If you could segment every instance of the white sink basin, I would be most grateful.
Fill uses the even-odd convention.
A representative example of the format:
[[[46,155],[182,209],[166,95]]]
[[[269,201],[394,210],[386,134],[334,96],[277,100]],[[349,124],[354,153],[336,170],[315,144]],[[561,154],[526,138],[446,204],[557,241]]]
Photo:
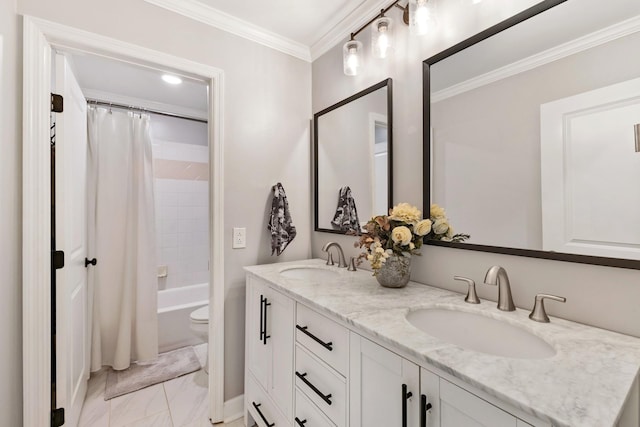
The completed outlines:
[[[552,346],[542,339],[518,327],[496,319],[478,314],[461,311],[438,308],[429,308],[409,312],[406,318],[412,325],[432,336],[463,348],[497,356],[525,359],[542,359],[554,356],[556,352]]]
[[[331,279],[338,277],[338,272],[326,268],[318,267],[292,267],[280,271],[280,275],[287,278],[306,280],[319,281]]]

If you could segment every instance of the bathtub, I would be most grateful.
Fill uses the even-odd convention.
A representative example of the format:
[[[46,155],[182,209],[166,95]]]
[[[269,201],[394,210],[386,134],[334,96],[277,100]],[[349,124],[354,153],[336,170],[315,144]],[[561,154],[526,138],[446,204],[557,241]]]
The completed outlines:
[[[189,316],[192,311],[209,303],[209,283],[204,283],[184,287],[167,289],[158,291],[158,336],[159,352],[161,353],[186,346],[202,343],[190,330],[190,320]]]

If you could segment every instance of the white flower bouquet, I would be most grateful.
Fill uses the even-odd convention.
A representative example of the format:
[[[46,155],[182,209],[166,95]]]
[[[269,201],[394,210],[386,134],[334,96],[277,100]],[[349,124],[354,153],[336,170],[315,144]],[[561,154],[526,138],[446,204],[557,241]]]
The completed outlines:
[[[423,219],[419,209],[407,203],[400,203],[392,208],[388,215],[375,216],[363,227],[365,232],[353,246],[364,248],[364,252],[358,256],[358,265],[366,258],[371,264],[375,276],[389,257],[393,255],[402,256],[420,255],[419,251],[425,239],[439,240],[455,242],[460,242],[470,238],[468,234],[455,234],[446,216],[445,209],[435,204],[431,205],[429,219]]]

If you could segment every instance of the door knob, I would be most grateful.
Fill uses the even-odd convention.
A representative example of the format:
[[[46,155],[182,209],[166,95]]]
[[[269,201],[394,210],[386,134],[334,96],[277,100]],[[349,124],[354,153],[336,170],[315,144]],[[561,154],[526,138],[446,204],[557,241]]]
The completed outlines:
[[[88,265],[93,265],[94,267],[97,263],[97,259],[95,258],[94,258],[90,260],[87,258],[85,258],[85,267],[88,267]]]

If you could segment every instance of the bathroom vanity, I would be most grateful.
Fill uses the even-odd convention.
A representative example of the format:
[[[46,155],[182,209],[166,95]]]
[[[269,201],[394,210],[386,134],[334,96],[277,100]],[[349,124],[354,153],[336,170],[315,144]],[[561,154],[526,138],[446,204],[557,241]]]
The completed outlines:
[[[461,294],[411,282],[403,289],[381,288],[368,271],[348,272],[345,268],[327,267],[322,259],[311,260],[247,267],[245,391],[245,414],[248,425],[300,427],[388,427],[533,426],[628,427],[640,425],[638,379],[640,364],[640,340],[635,338],[556,318],[547,324],[530,321],[528,311],[500,312],[491,300],[476,305],[466,304]],[[478,347],[471,341],[457,345],[422,331],[420,321],[422,312],[452,315],[454,320],[443,328],[453,327],[457,315],[472,317],[465,339],[476,336],[474,316],[517,329],[515,337]],[[533,345],[532,350],[509,356],[510,344],[514,347]],[[515,344],[518,333],[533,339],[531,344]]]

